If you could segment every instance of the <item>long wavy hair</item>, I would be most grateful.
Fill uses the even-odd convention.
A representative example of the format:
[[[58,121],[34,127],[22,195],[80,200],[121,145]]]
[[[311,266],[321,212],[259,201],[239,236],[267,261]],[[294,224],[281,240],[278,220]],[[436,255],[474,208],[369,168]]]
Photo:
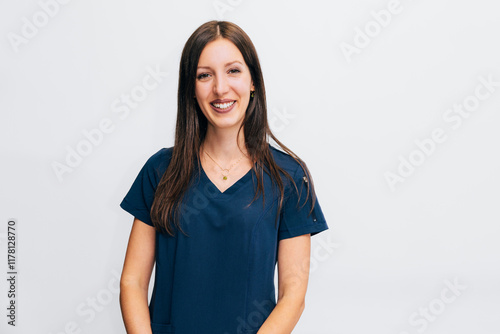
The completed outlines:
[[[264,170],[271,177],[272,183],[278,186],[280,193],[276,223],[281,211],[284,199],[284,185],[279,173],[282,172],[293,184],[298,194],[299,192],[293,178],[283,169],[275,163],[268,144],[268,138],[271,137],[280,147],[300,164],[309,181],[307,189],[306,204],[310,194],[312,197],[311,214],[313,210],[316,198],[313,182],[306,164],[300,158],[277,139],[270,130],[267,117],[266,98],[264,82],[259,61],[255,47],[246,33],[238,26],[232,22],[214,20],[205,23],[195,30],[184,46],[180,62],[178,88],[178,104],[174,146],[170,162],[157,187],[151,210],[151,216],[155,229],[162,232],[166,231],[169,235],[174,236],[174,225],[184,233],[179,222],[180,203],[190,183],[196,162],[198,163],[198,171],[201,171],[199,152],[207,131],[207,120],[194,97],[195,93],[196,74],[200,56],[205,46],[210,42],[220,38],[224,38],[230,41],[239,49],[250,72],[255,89],[254,97],[250,99],[243,122],[238,131],[237,137],[244,126],[244,139],[249,158],[256,163],[251,167],[257,176],[257,190],[251,204],[257,199],[260,192],[265,196],[262,179]]]

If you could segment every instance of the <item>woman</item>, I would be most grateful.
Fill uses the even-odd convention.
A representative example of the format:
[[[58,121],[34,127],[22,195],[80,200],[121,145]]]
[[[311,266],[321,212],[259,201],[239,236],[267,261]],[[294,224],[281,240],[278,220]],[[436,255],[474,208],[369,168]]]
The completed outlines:
[[[131,233],[122,274],[120,300],[123,318],[128,333],[228,334],[239,333],[291,333],[303,310],[309,273],[310,237],[328,228],[319,203],[315,197],[313,183],[305,163],[273,136],[268,125],[264,83],[257,54],[249,37],[235,24],[223,21],[211,21],[200,26],[189,38],[182,52],[179,75],[177,120],[174,146],[160,150],[147,160],[120,206],[135,217]],[[154,262],[156,266],[154,288],[148,310],[148,287]],[[278,266],[278,299],[276,304],[274,278],[276,262]],[[268,135],[288,153],[278,150],[267,143]]]

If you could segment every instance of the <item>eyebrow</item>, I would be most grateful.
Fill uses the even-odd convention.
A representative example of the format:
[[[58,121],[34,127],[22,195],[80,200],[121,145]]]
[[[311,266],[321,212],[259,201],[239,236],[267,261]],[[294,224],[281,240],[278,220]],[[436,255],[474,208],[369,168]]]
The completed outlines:
[[[226,67],[227,67],[233,64],[238,63],[241,65],[244,65],[239,61],[234,61],[227,63],[223,66]],[[208,66],[198,66],[198,69],[210,69],[210,67]]]

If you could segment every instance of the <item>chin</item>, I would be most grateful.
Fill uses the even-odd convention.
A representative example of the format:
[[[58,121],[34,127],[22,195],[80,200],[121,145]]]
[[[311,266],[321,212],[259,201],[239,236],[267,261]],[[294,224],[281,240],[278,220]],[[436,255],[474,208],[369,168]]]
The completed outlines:
[[[235,119],[223,119],[225,120],[220,119],[213,122],[214,127],[223,129],[224,128],[231,128],[239,126],[243,120],[244,117],[242,117],[239,121]]]

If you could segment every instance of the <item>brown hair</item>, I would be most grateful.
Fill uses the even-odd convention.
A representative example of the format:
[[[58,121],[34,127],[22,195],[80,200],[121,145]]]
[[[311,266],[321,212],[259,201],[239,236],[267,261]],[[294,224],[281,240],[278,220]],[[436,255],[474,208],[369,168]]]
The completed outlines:
[[[151,210],[151,218],[157,231],[166,231],[173,236],[173,229],[172,222],[183,232],[178,219],[180,202],[188,187],[194,168],[195,161],[200,165],[199,151],[206,134],[207,120],[200,109],[197,101],[193,98],[195,94],[196,72],[201,52],[208,43],[219,38],[224,38],[230,41],[239,49],[250,72],[255,89],[254,96],[250,101],[242,124],[238,131],[238,138],[241,127],[244,127],[245,144],[250,160],[258,162],[252,168],[257,176],[258,187],[252,202],[256,200],[260,191],[265,197],[262,181],[264,166],[272,181],[278,185],[280,192],[280,197],[276,221],[283,205],[284,195],[284,189],[283,182],[279,174],[280,171],[291,180],[297,192],[297,187],[292,177],[283,169],[276,164],[268,145],[268,137],[272,138],[277,144],[300,164],[309,181],[305,203],[312,192],[312,204],[310,213],[312,213],[316,197],[313,182],[306,164],[296,155],[276,138],[271,131],[268,123],[267,114],[265,88],[259,60],[254,45],[247,35],[240,27],[233,23],[225,21],[209,21],[197,28],[189,38],[184,46],[180,62],[178,89],[178,104],[174,146],[170,162],[157,187]]]

